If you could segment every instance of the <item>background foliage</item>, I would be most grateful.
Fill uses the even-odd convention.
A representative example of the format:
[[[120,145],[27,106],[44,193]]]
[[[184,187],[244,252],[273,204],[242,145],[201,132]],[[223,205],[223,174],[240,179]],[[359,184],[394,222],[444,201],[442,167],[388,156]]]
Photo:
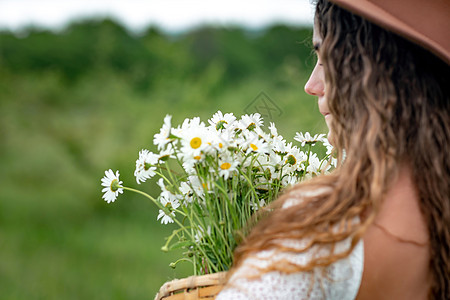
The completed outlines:
[[[189,276],[192,266],[180,264],[174,271],[167,266],[178,254],[162,253],[163,237],[174,228],[161,225],[156,221],[157,209],[143,198],[129,193],[120,197],[116,203],[108,206],[101,198],[100,179],[107,168],[121,169],[121,179],[132,186],[136,185],[133,173],[138,150],[151,147],[153,136],[159,129],[166,114],[173,114],[173,124],[180,124],[186,117],[201,116],[205,122],[218,109],[238,115],[256,112],[257,107],[248,105],[263,91],[281,112],[265,117],[265,122],[274,121],[282,135],[291,140],[295,131],[326,132],[314,101],[302,91],[314,63],[309,44],[311,28],[292,28],[280,25],[258,31],[249,31],[242,28],[202,27],[177,35],[166,34],[154,27],[139,35],[131,34],[118,23],[107,19],[74,23],[58,33],[31,28],[20,33],[0,32],[0,289],[3,299],[152,299],[161,284],[171,278]],[[140,187],[155,195],[160,191],[150,184]]]

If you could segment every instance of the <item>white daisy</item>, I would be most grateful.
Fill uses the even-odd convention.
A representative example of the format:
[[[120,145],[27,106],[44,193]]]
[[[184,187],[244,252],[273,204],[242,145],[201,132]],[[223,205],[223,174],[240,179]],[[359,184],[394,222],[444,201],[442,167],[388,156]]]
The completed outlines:
[[[337,159],[333,157],[331,157],[329,158],[330,162],[330,166],[332,166],[336,168],[337,166]]]
[[[196,193],[192,190],[194,189],[186,182],[184,181],[180,183],[179,190],[184,196],[184,205],[186,206],[193,201],[195,194]]]
[[[157,181],[158,186],[161,188],[161,192],[162,191],[160,196],[164,196],[169,202],[178,202],[178,199],[182,196],[180,195],[176,195],[169,191],[164,184],[164,180],[165,179],[161,178]]]
[[[324,146],[325,146],[327,150],[326,153],[327,155],[331,154],[332,150],[333,150],[333,146],[330,143],[327,138],[323,138],[322,142]]]
[[[141,182],[145,182],[148,179],[152,178],[155,174],[156,166],[155,166],[158,162],[158,160],[159,156],[149,151],[149,150],[144,149],[139,152],[139,157],[136,162],[136,168],[134,174],[136,178],[137,183],[140,184]]]
[[[325,134],[317,134],[313,136],[311,136],[309,132],[307,132],[304,134],[300,132],[299,134],[298,131],[293,139],[301,143],[301,146],[304,147],[306,143],[307,144],[314,144],[319,141],[323,141],[324,137],[325,139]]]
[[[259,155],[257,159],[257,164],[254,164],[261,169],[261,172],[264,172],[264,176],[265,180],[269,182],[276,176],[277,172],[281,169],[282,161],[280,156],[270,151],[269,155]]]
[[[173,217],[175,217],[175,213],[173,210],[177,209],[180,205],[179,201],[178,199],[182,196],[178,195],[175,195],[168,191],[164,184],[164,180],[165,179],[161,178],[157,182],[160,187],[162,191],[159,197],[159,200],[162,205],[169,211],[169,214],[168,214],[162,210],[159,210],[159,214],[157,218],[158,221],[162,217],[161,222],[162,224],[173,223]]]
[[[337,159],[331,155],[333,151],[334,147],[330,144],[327,138],[323,138],[322,142],[325,147],[326,147],[327,151],[326,150],[326,155],[328,155],[328,160],[330,163],[326,170],[327,171],[332,167],[336,167],[337,165]],[[324,167],[327,163],[327,161],[324,161],[323,163]]]
[[[184,145],[182,148],[183,153],[184,152],[193,153],[199,153],[206,148],[207,148],[209,142],[207,133],[205,131],[198,129],[200,130],[193,130],[189,132],[183,137]]]
[[[253,211],[258,211],[260,207],[264,207],[266,204],[265,199],[262,199],[256,202],[252,202],[250,203],[250,207],[251,207]]]
[[[165,225],[169,223],[173,223],[174,221],[172,217],[175,217],[175,213],[173,212],[172,212],[168,215],[162,210],[160,208],[157,218],[158,221],[161,217],[161,224],[163,224]]]
[[[205,231],[202,226],[198,225],[199,229],[198,229],[196,234],[194,234],[194,240],[198,243],[202,242],[201,241],[205,236]],[[211,235],[211,226],[209,225],[207,226],[206,235],[209,236]]]
[[[181,204],[177,200],[170,197],[169,198],[167,193],[162,193],[159,199],[161,203],[169,212],[168,214],[162,210],[160,208],[157,218],[157,220],[161,219],[161,224],[165,224],[172,223],[174,222],[173,218],[175,217],[175,213],[174,210],[178,208]]]
[[[218,162],[219,170],[219,176],[223,176],[225,180],[229,178],[235,171],[237,171],[238,162],[233,159],[233,158],[229,156],[224,155],[219,158],[219,164]]]
[[[209,124],[217,131],[221,131],[228,128],[236,121],[236,117],[231,113],[226,113],[225,115],[219,110],[214,114],[212,118],[208,120]]]
[[[200,181],[198,177],[199,176],[189,176],[188,181],[188,183],[197,196],[197,197],[202,198],[204,197],[204,187],[202,183]]]
[[[193,174],[196,172],[195,165],[200,162],[204,161],[205,157],[204,153],[199,152],[201,153],[183,153],[181,157],[183,162],[182,165],[187,174]]]
[[[263,127],[256,127],[254,132],[259,138],[264,140],[264,141],[268,142],[268,143],[272,141],[272,139],[271,135],[265,132],[262,128]]]
[[[248,153],[252,152],[261,153],[268,153],[269,151],[269,145],[262,140],[258,139],[254,139],[247,141],[246,145],[245,145],[247,149],[246,152]]]
[[[306,153],[302,151],[300,151],[297,157],[298,164],[297,165],[297,171],[301,171],[304,170],[304,163],[307,161],[308,157]]]
[[[255,113],[255,114],[248,115],[244,115],[242,116],[240,122],[239,120],[240,125],[239,125],[241,129],[246,129],[250,131],[254,131],[257,128],[263,126],[263,121],[260,114],[259,113]]]
[[[171,120],[172,116],[171,115],[167,115],[164,119],[164,123],[161,129],[160,128],[160,133],[155,134],[154,137],[153,143],[158,147],[158,150],[160,150],[166,146],[171,140],[169,137],[170,137],[171,129]]]
[[[172,129],[172,133],[176,136],[178,137],[182,137],[183,133],[189,130],[190,130],[190,128],[202,127],[206,127],[204,123],[202,122],[201,121],[199,117],[195,117],[191,119],[187,118],[183,121],[182,125]]]
[[[281,183],[284,187],[286,187],[294,185],[298,182],[298,178],[295,176],[287,175],[282,178]]]
[[[272,136],[273,137],[279,136],[278,135],[278,133],[277,128],[276,128],[274,123],[272,122],[271,121],[269,126],[270,127],[268,127]]]
[[[201,123],[199,118],[195,118],[188,122],[184,122],[182,128],[177,132],[181,140],[182,146],[180,150],[183,155],[189,157],[198,156],[209,147],[211,147],[211,142],[210,133],[202,121]]]
[[[170,144],[166,149],[162,150],[157,156],[158,158],[158,162],[161,163],[166,161],[170,158],[175,158],[174,153],[175,153],[174,149]]]
[[[123,193],[123,189],[121,186],[123,182],[119,180],[119,171],[116,171],[116,175],[110,168],[109,170],[105,171],[105,175],[101,180],[103,188],[102,191],[105,194],[101,197],[108,203],[110,203],[115,201],[120,193]]]
[[[286,142],[282,137],[283,136],[275,136],[271,141],[272,147],[272,151],[278,152],[281,153],[286,153],[288,150],[285,148],[287,147]]]
[[[312,175],[313,176],[318,175],[320,172],[320,161],[316,153],[311,153],[309,157],[309,164],[306,170],[308,174]]]
[[[280,155],[271,151],[269,154],[269,156],[265,156],[263,157],[267,157],[267,163],[269,166],[273,166],[274,168],[281,167],[281,166],[283,163],[282,159]]]
[[[202,180],[204,178],[199,178],[199,176],[194,175],[190,175],[189,178],[188,183],[192,185],[191,186],[199,199],[203,199],[206,191],[208,193],[213,193],[215,192],[214,187],[214,183],[210,180],[206,179]]]
[[[290,173],[297,168],[298,162],[297,156],[296,155],[292,153],[288,153],[284,158],[285,167],[286,173]]]
[[[291,145],[293,143],[289,143],[286,148],[288,151],[287,150],[285,157],[284,155],[284,160],[285,168],[284,166],[285,173],[289,173],[293,172],[299,168],[302,162],[307,160],[307,155],[302,151],[296,147]]]
[[[211,149],[215,149],[215,152],[224,152],[231,145],[234,140],[233,137],[233,133],[228,130],[217,131],[213,128],[210,132]]]

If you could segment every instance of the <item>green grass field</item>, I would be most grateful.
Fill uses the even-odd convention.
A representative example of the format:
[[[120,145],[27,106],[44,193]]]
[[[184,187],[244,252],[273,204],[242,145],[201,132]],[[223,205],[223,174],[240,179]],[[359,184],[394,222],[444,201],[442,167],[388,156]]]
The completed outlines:
[[[325,127],[313,98],[302,91],[313,62],[306,68],[297,66],[289,55],[267,73],[258,72],[230,81],[222,69],[227,65],[213,60],[198,73],[172,77],[166,74],[154,78],[149,88],[140,91],[128,78],[116,70],[97,68],[85,72],[75,80],[69,80],[59,71],[51,68],[19,72],[10,67],[0,69],[0,299],[152,299],[160,286],[167,280],[191,275],[191,265],[179,264],[175,270],[168,266],[180,254],[160,252],[164,238],[174,227],[161,225],[156,221],[157,209],[147,199],[125,192],[113,205],[102,201],[100,180],[106,169],[120,170],[122,180],[130,186],[137,186],[133,174],[138,151],[144,148],[152,148],[153,135],[158,131],[166,114],[173,114],[173,124],[179,124],[187,117],[200,116],[205,121],[217,110],[242,115],[245,111],[256,112],[255,107],[247,107],[261,91],[265,92],[282,112],[264,122],[274,121],[281,134],[291,141],[296,131],[325,132]],[[141,188],[155,195],[159,192],[152,184],[143,184]]]

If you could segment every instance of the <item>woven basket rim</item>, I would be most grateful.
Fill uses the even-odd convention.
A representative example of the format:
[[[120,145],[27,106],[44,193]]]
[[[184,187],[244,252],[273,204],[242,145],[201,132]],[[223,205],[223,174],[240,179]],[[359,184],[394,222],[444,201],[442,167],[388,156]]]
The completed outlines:
[[[216,273],[203,275],[197,275],[186,277],[188,278],[177,279],[164,283],[155,297],[155,300],[159,300],[169,296],[175,293],[185,291],[192,289],[207,287],[212,286],[219,286],[224,284],[225,278],[227,272],[220,272]]]

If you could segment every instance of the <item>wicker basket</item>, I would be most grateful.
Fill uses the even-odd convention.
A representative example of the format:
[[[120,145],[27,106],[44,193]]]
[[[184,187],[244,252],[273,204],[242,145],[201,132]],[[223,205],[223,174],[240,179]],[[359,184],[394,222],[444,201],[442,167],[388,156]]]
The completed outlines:
[[[191,300],[198,299],[214,299],[223,287],[223,283],[227,272],[221,272],[212,274],[197,276],[193,276],[182,279],[178,279],[165,283],[160,289],[154,300]]]

